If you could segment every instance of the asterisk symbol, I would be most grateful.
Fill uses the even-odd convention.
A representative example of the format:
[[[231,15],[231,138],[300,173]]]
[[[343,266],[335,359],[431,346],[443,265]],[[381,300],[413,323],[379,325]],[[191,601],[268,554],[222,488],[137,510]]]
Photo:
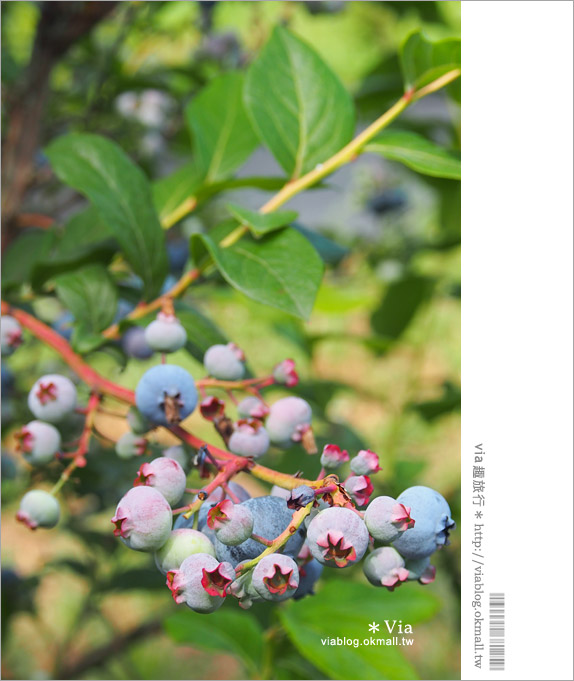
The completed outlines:
[[[476,511],[475,513],[475,517],[478,518],[482,518],[483,513],[481,512],[483,511]]]
[[[369,631],[373,633],[378,632],[380,627],[380,625],[374,622],[369,625]]]

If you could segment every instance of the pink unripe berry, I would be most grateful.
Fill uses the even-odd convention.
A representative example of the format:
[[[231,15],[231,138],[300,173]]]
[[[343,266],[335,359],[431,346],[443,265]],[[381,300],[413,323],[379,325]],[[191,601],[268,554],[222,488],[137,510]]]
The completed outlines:
[[[179,569],[184,560],[191,555],[202,553],[215,557],[215,550],[210,540],[202,532],[189,528],[178,529],[173,530],[165,544],[154,555],[156,565],[161,572],[165,575],[171,570],[175,570]]]
[[[50,422],[57,422],[73,411],[76,406],[77,394],[74,384],[66,377],[56,374],[49,374],[38,379],[30,391],[28,397],[28,405],[33,414],[39,419]]]
[[[262,400],[255,396],[251,395],[244,398],[237,406],[238,413],[241,418],[253,418],[264,419],[269,413],[269,409]]]
[[[129,459],[137,456],[141,456],[145,454],[147,450],[148,444],[147,440],[143,436],[137,435],[129,431],[121,436],[117,442],[115,448],[116,453],[120,459]]]
[[[243,352],[234,343],[228,343],[227,345],[217,344],[210,347],[206,352],[204,356],[204,365],[209,374],[217,379],[234,381],[242,378],[245,371],[245,357]]]
[[[359,476],[351,476],[345,480],[344,485],[345,489],[351,494],[358,506],[364,506],[369,503],[370,496],[373,491],[373,486],[369,477],[364,475]]]
[[[350,468],[355,475],[371,475],[381,470],[379,463],[379,459],[378,455],[370,450],[361,450],[350,462]]]
[[[228,443],[229,450],[237,455],[249,457],[257,458],[263,455],[268,451],[270,442],[268,433],[259,420],[255,419],[238,421]]]
[[[351,509],[340,507],[332,507],[319,512],[309,524],[307,532],[307,543],[314,558],[324,565],[332,567],[346,567],[360,561],[369,546],[369,533],[361,517]]]
[[[405,568],[405,561],[398,552],[392,547],[385,546],[377,549],[368,555],[364,562],[363,569],[366,576],[370,583],[376,586],[385,586],[391,591],[409,578],[409,570]]]
[[[138,473],[134,482],[134,486],[145,485],[154,488],[162,494],[170,505],[176,504],[182,498],[186,485],[186,476],[184,470],[177,461],[171,458],[161,457],[145,463],[140,466]]]
[[[162,494],[152,487],[140,486],[129,490],[120,501],[116,509],[115,515],[111,521],[114,525],[114,535],[121,538],[128,547],[140,551],[156,551],[162,547],[169,538],[172,524],[172,514],[170,506]]]
[[[170,570],[167,574],[167,584],[176,603],[184,603],[194,611],[205,614],[213,612],[221,606],[227,594],[228,587],[235,578],[235,571],[231,565],[225,562],[221,563],[211,555],[204,553],[198,553],[190,556],[184,560],[178,570]]]
[[[252,579],[252,586],[259,596],[268,601],[282,601],[292,596],[299,586],[299,573],[298,566],[292,558],[286,555],[275,553],[264,557],[257,564],[253,570]]]
[[[253,532],[254,518],[249,508],[241,504],[234,504],[230,499],[224,499],[218,503],[207,512],[207,525],[209,529],[214,530],[217,539],[228,546],[235,546],[240,544],[247,540]]]
[[[22,452],[23,456],[28,463],[35,465],[45,464],[52,460],[61,447],[61,436],[58,430],[52,425],[38,420],[34,420],[25,425],[21,429],[15,436],[18,443],[16,448]]]
[[[326,444],[323,450],[320,461],[322,467],[333,469],[348,461],[349,461],[349,455],[346,450],[342,450],[339,446],[332,444]]]
[[[279,400],[271,406],[269,415],[266,422],[266,426],[271,442],[279,445],[286,446],[293,442],[300,442],[305,429],[311,424],[312,412],[310,405],[304,400],[298,397],[290,396]]]
[[[288,387],[294,387],[299,383],[299,378],[295,368],[295,362],[291,359],[286,359],[274,367],[273,372],[273,376],[277,384],[285,385]]]
[[[404,531],[415,526],[415,522],[410,516],[410,508],[402,504],[391,497],[385,496],[379,496],[372,500],[365,511],[364,520],[371,535],[378,541],[385,543],[390,543],[396,540]]]

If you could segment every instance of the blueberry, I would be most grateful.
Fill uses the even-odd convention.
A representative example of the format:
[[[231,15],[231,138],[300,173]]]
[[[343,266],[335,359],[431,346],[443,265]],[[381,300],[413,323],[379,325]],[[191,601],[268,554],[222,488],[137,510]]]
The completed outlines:
[[[406,581],[409,575],[409,570],[405,568],[405,562],[401,555],[394,548],[386,546],[377,549],[368,555],[364,562],[363,567],[364,572],[370,583],[376,586],[385,586],[391,591],[397,586]]]
[[[38,420],[34,420],[25,425],[21,429],[15,436],[18,443],[17,449],[22,452],[23,456],[28,463],[35,465],[45,464],[52,460],[61,447],[61,436],[58,430],[52,425]]]
[[[22,330],[20,324],[14,317],[7,315],[3,315],[0,320],[0,328],[1,350],[3,356],[9,356],[23,343]]]
[[[127,329],[123,335],[121,341],[121,346],[125,353],[130,357],[143,360],[153,357],[154,351],[147,342],[145,329],[139,326],[134,326]]]
[[[161,311],[155,320],[148,325],[145,330],[145,339],[148,345],[155,351],[166,353],[173,352],[182,348],[185,344],[187,340],[187,333],[185,329],[174,315],[165,314]]]
[[[208,554],[215,557],[215,551],[213,546],[209,539],[202,533],[193,529],[174,529],[165,544],[155,553],[154,557],[157,568],[165,575],[171,570],[175,570],[179,569],[183,561],[191,555],[201,553]]]
[[[199,553],[187,557],[182,563],[179,569],[167,571],[167,584],[177,604],[184,603],[194,611],[205,614],[213,612],[221,606],[227,594],[227,589],[235,577],[235,571],[229,563],[219,562],[211,555],[204,553]]]
[[[271,442],[278,445],[287,446],[294,441],[301,441],[302,433],[311,422],[312,414],[311,408],[306,401],[298,397],[290,396],[279,400],[271,406],[269,415],[266,422],[266,426]]]
[[[345,489],[349,492],[359,507],[366,506],[369,502],[370,496],[373,491],[373,486],[369,477],[364,475],[359,476],[351,476],[345,480],[344,485]]]
[[[115,525],[114,535],[121,538],[128,547],[140,551],[156,551],[164,545],[170,536],[172,524],[172,514],[170,506],[163,496],[155,489],[145,486],[141,486],[130,489],[119,502],[111,522]]]
[[[167,364],[161,364],[148,370],[139,381],[135,391],[136,405],[142,414],[153,423],[166,426],[177,424],[183,419],[193,412],[197,404],[198,396],[193,378],[189,373],[179,366]]]
[[[247,396],[237,406],[238,413],[241,418],[254,418],[263,419],[269,413],[269,409],[262,400],[255,396]]]
[[[66,377],[56,374],[49,374],[38,379],[30,391],[28,397],[28,406],[36,418],[42,420],[50,422],[59,422],[76,408],[77,394],[74,384]]]
[[[37,529],[38,527],[51,528],[58,523],[60,515],[60,507],[59,503],[55,497],[47,492],[40,490],[32,490],[24,495],[20,503],[19,510],[16,515],[17,520],[24,523],[31,529]]]
[[[320,461],[322,467],[328,469],[332,469],[336,468],[349,460],[349,455],[346,450],[342,450],[339,446],[332,444],[328,444],[324,446]]]
[[[171,506],[174,506],[183,496],[186,486],[186,474],[178,462],[170,458],[160,457],[149,462],[143,463],[140,467],[134,483],[135,487],[142,485],[151,487],[160,492]]]
[[[184,471],[188,470],[189,462],[189,458],[185,450],[182,446],[178,445],[173,445],[163,451],[162,456],[177,461]]]
[[[292,513],[287,507],[285,500],[274,496],[266,496],[249,499],[241,504],[251,511],[254,518],[253,533],[267,540],[273,540],[289,526],[292,518]],[[260,555],[265,549],[264,545],[252,539],[248,539],[238,546],[228,546],[216,539],[214,543],[218,559],[228,561],[234,566],[243,561],[252,559]],[[300,528],[288,541],[283,549],[283,553],[295,558],[302,547],[305,536],[305,530]]]
[[[379,463],[379,458],[377,454],[369,450],[361,450],[350,462],[350,468],[355,475],[371,475],[381,470]]]
[[[236,423],[228,444],[229,450],[235,454],[242,456],[257,458],[263,455],[268,451],[270,442],[268,433],[259,420],[255,419],[241,420]]]
[[[296,510],[305,507],[315,499],[315,495],[314,491],[310,486],[302,485],[293,489],[287,501],[288,508]]]
[[[210,375],[217,379],[224,380],[235,381],[243,378],[245,371],[245,357],[242,351],[233,343],[228,343],[227,345],[217,344],[210,347],[205,353],[203,362],[206,369]]]
[[[115,446],[115,450],[119,458],[124,459],[128,459],[146,454],[148,444],[147,440],[143,437],[135,434],[131,432],[127,432],[119,438]]]
[[[285,489],[277,485],[273,485],[270,492],[270,496],[275,496],[284,499],[287,501],[291,496],[291,490]]]
[[[293,596],[294,600],[299,600],[305,596],[314,594],[314,586],[319,579],[323,571],[323,565],[315,559],[312,559],[299,567],[299,587]]]
[[[314,558],[324,565],[331,567],[346,567],[361,560],[367,549],[369,542],[369,533],[361,517],[351,509],[340,507],[332,507],[318,513],[309,524],[307,532],[307,543]]]
[[[408,580],[417,580],[423,585],[431,583],[435,580],[436,572],[436,567],[430,564],[430,558],[428,557],[422,559],[405,561],[405,568],[409,571]]]
[[[295,362],[291,359],[286,359],[274,367],[273,372],[273,376],[276,383],[290,387],[294,387],[299,383],[299,378],[295,368]]]
[[[294,595],[299,585],[299,575],[298,566],[292,558],[286,555],[275,553],[266,556],[259,561],[253,570],[252,577],[252,585],[254,589],[264,600],[271,601],[282,601]]]
[[[416,524],[409,515],[410,509],[391,497],[385,496],[379,496],[372,500],[367,508],[364,516],[364,520],[368,530],[375,540],[388,544],[399,538],[403,532],[412,527]]]
[[[247,540],[251,535],[253,531],[254,520],[253,515],[249,508],[242,504],[234,504],[230,499],[225,499],[219,502],[208,511],[206,523],[208,528],[214,531],[218,541],[229,546],[236,546]]]
[[[413,560],[425,558],[431,555],[439,548],[449,543],[448,538],[449,531],[455,528],[457,524],[452,520],[450,509],[445,499],[436,491],[430,488],[422,486],[416,486],[405,490],[396,500],[411,509],[410,516],[415,522],[415,526],[407,530],[392,544],[405,559]]]

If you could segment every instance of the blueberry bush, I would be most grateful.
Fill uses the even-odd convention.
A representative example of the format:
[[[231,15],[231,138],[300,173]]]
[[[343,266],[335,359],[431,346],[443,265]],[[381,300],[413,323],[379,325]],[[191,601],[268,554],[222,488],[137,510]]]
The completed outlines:
[[[104,117],[105,135],[74,119],[79,110],[87,117],[104,105],[94,90],[82,105],[71,98],[60,125],[42,144],[41,165],[50,182],[33,214],[6,205],[2,285],[2,382],[7,504],[14,504],[18,530],[72,537],[84,547],[77,557],[52,560],[51,571],[72,570],[89,589],[52,666],[53,678],[74,678],[114,656],[113,639],[79,657],[70,653],[79,629],[106,593],[150,592],[157,617],[146,617],[117,644],[122,648],[163,628],[174,641],[235,656],[248,678],[414,678],[413,662],[398,649],[343,649],[336,657],[318,641],[323,636],[366,637],[368,622],[398,619],[413,625],[433,618],[438,600],[427,589],[456,587],[456,559],[441,559],[444,573],[435,565],[457,524],[452,488],[420,484],[425,462],[391,458],[358,434],[350,417],[346,424],[328,405],[342,386],[318,380],[308,359],[330,332],[308,331],[316,307],[354,310],[353,277],[370,267],[386,282],[382,296],[370,310],[370,331],[353,337],[370,356],[365,369],[397,351],[422,308],[441,297],[458,297],[440,277],[441,256],[457,248],[460,156],[443,132],[453,127],[450,117],[433,137],[431,124],[408,115],[428,100],[445,103],[454,118],[460,98],[460,40],[409,28],[394,51],[375,67],[354,96],[312,43],[291,26],[293,6],[302,5],[310,16],[339,14],[339,3],[253,3],[286,6],[285,15],[266,22],[249,53],[242,52],[234,33],[213,33],[213,3],[203,2],[196,19],[206,38],[198,51],[191,92],[184,95],[186,76],[165,83],[172,96],[135,84],[140,96],[104,79],[116,65],[115,43],[107,50],[96,88],[117,87],[115,115],[148,128],[147,137],[168,117],[173,148],[182,149],[181,128],[187,127],[192,143],[175,169],[155,177],[134,130],[124,136]],[[334,176],[366,158],[389,162],[436,192],[441,230],[429,237],[416,230],[400,237],[390,221],[384,225],[389,236],[354,260],[354,247],[305,226],[310,218],[301,199],[328,187]],[[446,381],[438,398],[414,401],[405,408],[430,424],[458,409],[458,388]],[[171,31],[157,10],[119,2],[117,41],[138,31],[138,12],[157,12],[159,31]],[[386,188],[369,198],[372,215],[400,215],[406,200],[399,188]],[[243,171],[254,153],[273,159],[275,172],[255,177]],[[7,151],[19,114],[16,103],[8,113]],[[6,570],[9,589],[24,590],[24,577]],[[100,23],[116,3],[92,3]],[[273,319],[274,337],[267,347],[262,320]],[[78,27],[82,20],[60,9],[59,21]],[[184,100],[182,118],[169,114],[177,96]],[[449,3],[381,3],[401,17],[397,4],[440,5]],[[4,182],[12,198],[14,183],[9,167]],[[129,668],[109,678],[138,678]],[[432,253],[421,268],[415,260],[421,252]],[[186,666],[180,678],[200,678]]]

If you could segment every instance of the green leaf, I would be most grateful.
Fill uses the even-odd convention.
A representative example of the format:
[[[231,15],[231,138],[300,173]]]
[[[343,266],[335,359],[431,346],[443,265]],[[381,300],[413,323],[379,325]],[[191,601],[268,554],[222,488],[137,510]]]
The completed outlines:
[[[274,212],[267,214],[262,214],[258,212],[250,210],[236,204],[227,204],[228,210],[243,224],[248,226],[255,235],[260,236],[264,234],[278,229],[294,221],[298,215],[295,211]]]
[[[414,132],[394,130],[389,130],[383,132],[365,147],[365,151],[376,152],[389,159],[400,162],[418,172],[430,176],[461,180],[461,162],[458,156],[439,146]]]
[[[245,111],[242,94],[243,88],[243,75],[237,72],[230,72],[215,79],[189,104],[186,111],[187,121],[193,137],[195,153],[195,161],[199,172],[207,184],[225,179],[244,163],[258,145],[258,141]]]
[[[48,255],[56,236],[55,230],[32,230],[23,234],[8,247],[2,258],[2,290],[6,291],[29,281],[34,267]]]
[[[256,678],[261,672],[263,653],[263,632],[257,620],[253,614],[242,611],[238,612],[228,609],[221,609],[207,617],[191,611],[183,611],[175,612],[166,619],[164,623],[165,629],[172,640],[210,651],[223,652],[233,655],[243,662],[249,674],[249,678]]]
[[[311,47],[282,27],[276,27],[269,40],[248,70],[245,86],[245,103],[256,132],[283,168],[291,177],[296,178],[324,162],[351,140],[354,127],[354,109],[351,97],[336,76]]]
[[[461,41],[457,38],[452,38],[435,41],[431,41],[422,32],[415,32],[408,37],[401,47],[400,54],[401,67],[406,91],[413,88],[418,89],[452,70],[460,69],[461,63]]]
[[[197,310],[187,305],[181,304],[176,304],[176,315],[187,332],[187,342],[186,346],[191,355],[202,362],[206,351],[210,347],[215,344],[225,344],[229,341],[222,332],[212,321]]]
[[[68,308],[79,323],[83,323],[86,330],[94,332],[102,331],[112,322],[117,308],[118,296],[116,287],[107,270],[99,264],[93,264],[59,276],[54,279],[57,294],[64,306]]]
[[[376,333],[385,338],[392,340],[398,339],[408,326],[422,303],[428,299],[434,286],[434,281],[425,277],[414,275],[410,275],[389,285],[379,306],[372,315],[371,326]]]
[[[243,238],[237,243],[227,248],[220,248],[212,235],[192,235],[192,251],[197,255],[199,243],[206,248],[224,278],[239,291],[259,302],[266,304],[303,319],[308,319],[321,281],[323,265],[319,256],[311,244],[296,230],[289,228],[265,236],[257,241],[250,238]]]
[[[51,143],[46,151],[55,172],[61,180],[88,197],[96,207],[103,220],[117,239],[126,258],[135,272],[144,281],[144,299],[149,300],[158,294],[168,270],[168,265],[164,234],[153,206],[151,187],[140,168],[136,166],[115,143],[97,135],[83,134],[71,134],[62,137]]]
[[[436,597],[416,584],[407,584],[393,593],[348,580],[333,579],[323,584],[317,597],[288,602],[280,612],[280,617],[288,635],[301,654],[332,679],[417,679],[417,673],[403,655],[400,647],[389,645],[362,645],[365,638],[390,639],[393,635],[386,630],[385,621],[402,620],[403,624],[412,624],[416,638],[416,624],[429,619],[438,611],[439,603]],[[357,640],[360,645],[324,645],[321,641],[339,638]],[[373,622],[380,624],[380,632],[370,635],[368,625]]]
[[[170,175],[163,178],[153,183],[153,196],[154,204],[158,213],[160,221],[164,220],[170,215],[185,201],[191,198],[196,194],[202,183],[202,174],[194,163],[187,163]]]

